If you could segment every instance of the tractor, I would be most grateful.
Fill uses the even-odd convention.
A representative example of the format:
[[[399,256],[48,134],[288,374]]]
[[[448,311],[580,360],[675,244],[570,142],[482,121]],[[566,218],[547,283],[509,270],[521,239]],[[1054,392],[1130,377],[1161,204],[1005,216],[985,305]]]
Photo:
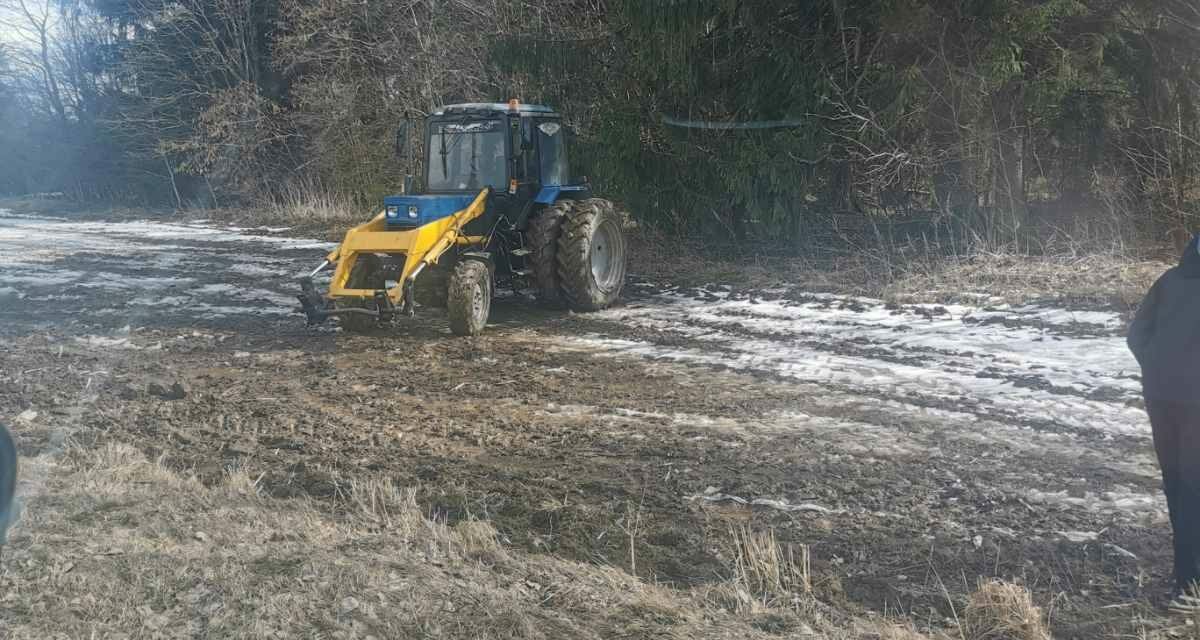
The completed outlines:
[[[403,315],[413,315],[418,307],[445,307],[452,333],[463,336],[477,335],[485,328],[495,292],[503,286],[519,294],[531,293],[544,304],[583,312],[604,309],[618,299],[626,277],[626,241],[623,234],[624,218],[607,199],[592,198],[587,180],[571,180],[567,155],[567,128],[552,108],[512,102],[457,104],[438,109],[424,120],[423,192],[413,194],[413,175],[406,173],[400,195],[384,197],[383,208],[373,219],[348,231],[343,240],[310,275],[301,279],[300,307],[311,326],[335,316],[344,330],[361,331]],[[408,156],[409,127],[403,123],[396,134],[397,155]],[[318,293],[312,278],[333,266],[327,294]]]

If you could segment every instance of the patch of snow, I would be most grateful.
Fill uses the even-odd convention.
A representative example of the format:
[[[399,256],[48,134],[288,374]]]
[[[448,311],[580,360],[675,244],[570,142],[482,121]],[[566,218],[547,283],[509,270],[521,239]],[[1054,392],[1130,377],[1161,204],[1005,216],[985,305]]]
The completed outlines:
[[[224,227],[226,230],[238,233],[251,232],[280,233],[291,229],[293,227],[273,227],[269,226],[243,227],[231,225]]]
[[[285,316],[295,313],[294,309],[288,308],[261,306],[246,307],[227,305],[213,305],[202,303],[191,303],[188,308],[189,312],[196,312],[200,317],[213,318],[242,315],[249,316]]]
[[[976,416],[999,415],[1006,419],[1143,437],[1149,436],[1144,412],[1131,405],[1140,395],[1137,365],[1117,332],[1122,320],[1113,312],[1077,312],[1031,307],[987,310],[961,305],[910,305],[892,309],[880,301],[820,294],[801,301],[699,300],[681,294],[667,293],[593,315],[619,325],[686,337],[670,346],[592,334],[564,340],[603,353],[761,373],[822,385],[839,385],[870,394],[948,409],[960,404]]]
[[[29,302],[71,301],[73,301],[85,299],[85,296],[77,294],[57,294],[33,296],[26,296],[25,294],[21,294],[21,298]]]
[[[243,275],[255,277],[289,277],[293,275],[291,271],[286,269],[272,269],[251,263],[235,263],[227,267],[229,271]]]
[[[337,244],[307,239],[249,234],[206,226],[149,221],[105,222],[84,221],[28,216],[18,216],[5,212],[0,214],[0,242],[14,251],[4,253],[5,263],[25,263],[42,261],[83,252],[91,252],[115,255],[127,255],[151,249],[165,240],[213,245],[233,243],[271,245],[289,249],[331,249]],[[46,254],[47,247],[52,247],[53,254]]]
[[[188,305],[191,301],[191,298],[180,296],[170,296],[158,298],[147,296],[139,296],[128,301],[128,305],[155,307],[180,307]]]
[[[765,498],[758,498],[748,499],[732,495],[716,492],[707,491],[703,494],[686,496],[684,500],[691,501],[699,500],[709,502],[733,502],[737,504],[755,506],[762,506],[782,511],[793,512],[805,511],[826,514],[844,513],[843,511],[831,509],[818,504],[809,502],[793,504],[780,500]]]
[[[121,290],[133,290],[160,289],[185,286],[195,282],[194,278],[178,276],[150,276],[105,272],[101,271],[92,273],[88,279],[80,284],[84,286]]]
[[[232,294],[238,291],[239,287],[231,284],[223,283],[210,283],[194,288],[191,292],[199,295],[222,294]]]
[[[27,284],[35,286],[60,286],[76,282],[85,277],[83,272],[70,270],[16,269],[6,269],[0,276],[0,282],[8,284]]]
[[[138,347],[130,342],[129,338],[114,338],[99,336],[89,335],[74,338],[77,343],[91,347],[113,349],[137,349]]]
[[[1165,500],[1162,496],[1135,492],[1126,488],[1117,488],[1117,490],[1099,493],[1087,492],[1081,496],[1072,496],[1065,490],[1054,492],[1045,492],[1030,488],[1025,497],[1030,503],[1054,507],[1071,507],[1108,515],[1123,514],[1139,512],[1165,516],[1166,510]]]

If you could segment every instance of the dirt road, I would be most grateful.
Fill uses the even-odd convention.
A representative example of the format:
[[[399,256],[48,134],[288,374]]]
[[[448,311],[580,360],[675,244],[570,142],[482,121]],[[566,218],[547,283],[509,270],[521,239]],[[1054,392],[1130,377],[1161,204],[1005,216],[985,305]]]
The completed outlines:
[[[72,440],[120,439],[207,479],[232,465],[249,470],[275,495],[311,494],[338,510],[340,486],[352,478],[378,474],[419,489],[423,506],[452,521],[470,515],[490,519],[512,545],[616,566],[680,587],[721,580],[729,574],[729,528],[746,523],[810,547],[821,599],[866,610],[906,613],[921,624],[940,628],[980,576],[1016,577],[1031,588],[1061,638],[1106,638],[1156,626],[1155,604],[1168,583],[1169,537],[1133,360],[1124,349],[1120,317],[1107,311],[990,307],[984,295],[977,306],[889,306],[877,301],[791,291],[678,290],[660,283],[635,282],[620,308],[581,316],[534,310],[514,295],[494,307],[494,323],[480,339],[452,339],[436,311],[366,336],[306,328],[292,311],[294,278],[318,263],[327,245],[266,230],[215,229],[202,223],[96,222],[25,217],[0,213],[0,418],[15,423],[27,455]]]

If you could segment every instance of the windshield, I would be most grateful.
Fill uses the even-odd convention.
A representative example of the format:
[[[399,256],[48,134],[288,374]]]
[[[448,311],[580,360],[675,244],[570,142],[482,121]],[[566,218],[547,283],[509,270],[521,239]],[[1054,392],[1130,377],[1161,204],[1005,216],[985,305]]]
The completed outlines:
[[[505,142],[503,129],[496,119],[464,123],[435,123],[430,142],[430,159],[427,185],[430,191],[478,190],[488,186],[498,189],[506,188]]]

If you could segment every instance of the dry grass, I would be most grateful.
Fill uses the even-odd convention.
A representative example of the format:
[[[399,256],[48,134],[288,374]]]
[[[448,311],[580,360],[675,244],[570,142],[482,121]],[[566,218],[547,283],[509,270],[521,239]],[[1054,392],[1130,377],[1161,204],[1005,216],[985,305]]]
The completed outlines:
[[[674,241],[652,230],[639,229],[632,235],[632,272],[645,278],[693,286],[718,283],[747,288],[782,288],[866,296],[902,303],[976,303],[982,300],[1020,304],[1041,300],[1071,305],[1101,306],[1124,311],[1136,306],[1157,277],[1172,264],[1130,252],[1112,251],[1090,254],[1074,251],[1045,255],[1025,255],[1002,250],[976,250],[960,256],[917,251],[910,246],[899,249],[873,249],[830,255],[821,259],[774,257],[749,254],[720,258],[716,252]]]
[[[343,224],[358,224],[370,218],[376,212],[367,212],[352,199],[329,190],[314,182],[301,181],[291,185],[262,207],[261,215],[279,223],[303,224],[307,225],[317,223],[334,225]]]
[[[734,551],[734,576],[737,586],[758,597],[764,605],[787,604],[798,595],[808,595],[812,593],[811,569],[808,546],[804,545],[797,547],[780,545],[773,529],[755,531],[747,526],[730,527],[730,535]]]
[[[961,622],[963,640],[1050,640],[1041,609],[1034,605],[1029,591],[1022,586],[997,580],[983,581],[971,595],[964,610]]]
[[[900,637],[895,625],[839,615],[823,616],[816,609],[776,611],[761,605],[752,618],[717,607],[701,593],[680,591],[645,583],[618,568],[589,565],[504,548],[491,524],[469,519],[453,526],[423,516],[412,492],[377,476],[339,482],[342,499],[332,513],[315,501],[264,497],[255,470],[235,468],[213,487],[170,470],[123,443],[87,450],[69,446],[65,452],[24,459],[22,471],[26,508],[0,563],[0,637],[18,639],[61,637],[382,638],[598,638],[621,637],[706,638],[768,638],[766,621],[825,638]],[[772,589],[801,588],[805,579],[794,557],[781,551],[771,537],[747,536],[746,578]]]
[[[6,209],[23,215],[42,215],[54,217],[75,217],[92,220],[112,220],[145,219],[169,217],[173,212],[157,207],[149,207],[93,202],[81,202],[66,198],[56,198],[34,195],[0,197],[0,209]]]
[[[330,241],[340,241],[348,229],[371,219],[381,207],[366,206],[351,198],[326,189],[317,183],[303,181],[293,183],[271,198],[266,199],[251,207],[229,207],[205,210],[201,214],[210,220],[247,227],[286,227],[289,235],[300,237],[315,237]]]
[[[1171,265],[1163,262],[1116,255],[1097,255],[1080,257],[1026,256],[998,253],[982,253],[968,257],[909,262],[900,276],[883,287],[880,297],[899,302],[950,302],[975,301],[982,295],[1017,304],[1037,300],[1076,304],[1101,305],[1124,310],[1136,306],[1157,277]]]

